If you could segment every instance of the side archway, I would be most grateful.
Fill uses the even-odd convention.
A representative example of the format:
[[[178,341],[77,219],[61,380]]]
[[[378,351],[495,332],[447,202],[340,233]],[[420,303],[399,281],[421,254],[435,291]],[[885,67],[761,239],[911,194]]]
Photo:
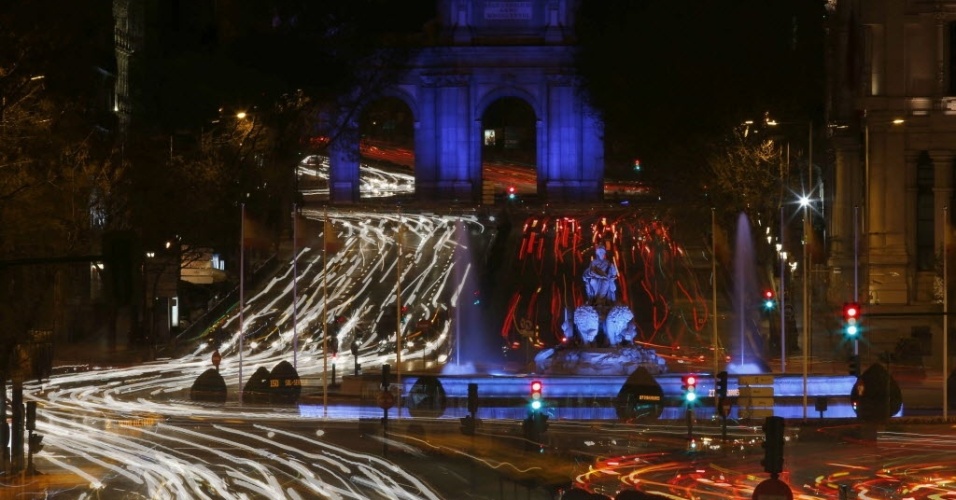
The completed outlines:
[[[479,185],[483,186],[482,198],[491,196],[484,192],[485,186],[494,190],[494,195],[500,196],[513,189],[517,198],[536,195],[538,189],[539,161],[545,148],[540,131],[540,111],[535,109],[533,97],[515,95],[520,93],[504,91],[495,93],[477,111],[478,145],[479,157],[477,161]]]
[[[410,141],[407,161],[400,163],[414,169],[415,151],[422,140],[417,132],[419,127],[418,114],[418,104],[412,92],[400,85],[386,88],[381,92],[363,101],[360,108],[352,112],[348,109],[342,109],[331,119],[332,139],[328,149],[329,153],[329,194],[331,202],[339,204],[354,203],[361,199],[363,177],[360,166],[363,155],[375,159],[370,148],[373,144],[366,140],[366,136],[371,130],[367,121],[370,113],[382,111],[378,106],[384,103],[393,112],[400,108],[409,115],[402,118],[402,124],[409,127],[399,133],[409,136]],[[389,154],[380,152],[379,157]]]

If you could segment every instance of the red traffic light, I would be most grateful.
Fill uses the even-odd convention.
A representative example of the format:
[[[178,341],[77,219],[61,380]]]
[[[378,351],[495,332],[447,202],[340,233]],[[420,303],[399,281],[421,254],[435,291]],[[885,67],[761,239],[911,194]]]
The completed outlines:
[[[696,384],[696,377],[692,375],[688,375],[683,378],[683,385],[689,388],[693,388]]]
[[[773,291],[768,289],[764,291],[764,298],[770,300],[768,299],[773,299],[774,295],[774,293]]]
[[[845,303],[843,309],[843,315],[845,320],[858,319],[861,313],[861,309],[859,304],[854,302],[849,303]]]
[[[536,411],[540,409],[543,405],[542,396],[542,392],[543,386],[542,382],[538,380],[531,381],[531,405],[530,407],[532,411]]]

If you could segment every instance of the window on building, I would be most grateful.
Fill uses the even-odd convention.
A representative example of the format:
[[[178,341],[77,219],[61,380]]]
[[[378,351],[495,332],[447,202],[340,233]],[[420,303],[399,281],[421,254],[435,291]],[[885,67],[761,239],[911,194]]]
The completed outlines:
[[[956,22],[951,22],[948,26],[949,49],[948,54],[948,95],[952,96],[956,95]]]
[[[934,181],[934,167],[928,155],[925,151],[920,154],[917,164],[917,221],[916,228],[917,266],[920,271],[928,271],[935,269],[935,238],[934,195],[933,191]]]

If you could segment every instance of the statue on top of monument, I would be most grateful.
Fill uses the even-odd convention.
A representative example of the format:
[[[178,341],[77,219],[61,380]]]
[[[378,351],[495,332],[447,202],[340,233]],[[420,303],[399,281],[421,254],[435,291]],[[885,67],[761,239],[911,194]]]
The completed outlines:
[[[606,248],[602,245],[598,245],[595,250],[595,256],[592,260],[588,268],[584,270],[583,277],[588,303],[594,305],[608,305],[613,304],[616,300],[616,280],[618,275],[616,267],[613,262],[607,259],[606,254]]]

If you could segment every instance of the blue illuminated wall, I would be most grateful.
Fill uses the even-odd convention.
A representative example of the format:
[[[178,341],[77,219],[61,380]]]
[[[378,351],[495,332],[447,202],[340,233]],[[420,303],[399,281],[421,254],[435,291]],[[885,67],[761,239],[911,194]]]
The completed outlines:
[[[593,201],[602,199],[604,170],[603,123],[579,94],[573,67],[573,29],[577,0],[439,0],[439,12],[443,27],[438,44],[419,50],[399,82],[376,97],[397,97],[406,103],[414,116],[416,196],[423,200],[456,200],[474,202],[481,198],[482,115],[498,99],[509,97],[521,99],[533,109],[535,115],[538,195],[548,201]],[[334,203],[357,202],[359,190],[357,134],[340,134],[331,147],[331,196]],[[347,116],[359,116],[352,109]]]

